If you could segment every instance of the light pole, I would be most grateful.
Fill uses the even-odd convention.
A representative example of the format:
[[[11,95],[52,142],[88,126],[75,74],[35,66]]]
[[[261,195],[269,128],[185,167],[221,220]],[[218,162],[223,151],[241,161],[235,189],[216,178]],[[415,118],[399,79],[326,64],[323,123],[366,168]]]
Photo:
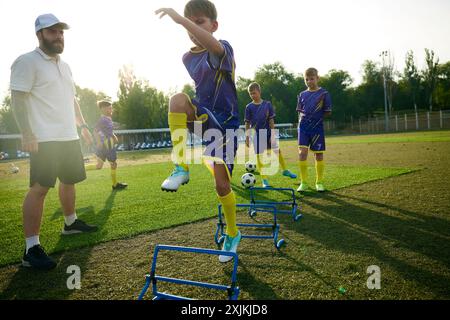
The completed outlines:
[[[384,95],[385,115],[385,131],[388,132],[389,130],[389,118],[388,113],[387,96],[387,92],[386,73],[386,68],[385,59],[388,55],[388,51],[381,51],[383,52],[379,55],[382,57],[382,70],[383,74],[384,90]]]

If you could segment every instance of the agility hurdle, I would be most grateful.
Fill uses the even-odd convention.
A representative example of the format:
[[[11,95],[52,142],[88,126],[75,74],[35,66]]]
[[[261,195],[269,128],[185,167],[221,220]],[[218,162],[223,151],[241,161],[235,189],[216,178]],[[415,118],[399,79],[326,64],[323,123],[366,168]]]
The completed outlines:
[[[272,239],[277,250],[278,250],[286,243],[284,239],[278,240],[279,230],[280,226],[277,222],[277,216],[278,212],[275,205],[261,204],[237,204],[236,207],[237,209],[242,208],[246,208],[249,210],[253,210],[256,212],[264,212],[273,214],[273,224],[235,224],[239,227],[245,227],[261,229],[269,229],[272,231],[272,235],[268,236],[260,235],[252,235],[242,234],[242,238],[257,239]],[[223,218],[222,209],[222,205],[218,205],[218,219],[217,228],[215,234],[215,241],[218,246],[222,244],[226,237],[224,229],[226,225]]]
[[[281,206],[289,206],[290,208],[289,210],[285,209],[278,209],[277,212],[279,214],[287,214],[292,215],[293,220],[296,221],[300,220],[304,214],[298,213],[299,209],[298,203],[297,203],[294,190],[289,188],[273,188],[271,187],[267,188],[255,187],[251,187],[250,190],[250,199],[251,205],[258,205],[262,204],[275,206],[278,208]],[[260,191],[274,191],[281,192],[286,191],[290,193],[291,195],[290,199],[286,201],[278,201],[256,200],[256,194]],[[257,210],[250,208],[248,212],[251,217],[255,217]]]
[[[228,252],[223,252],[219,250],[215,250],[195,248],[163,245],[157,245],[154,252],[150,274],[146,274],[146,282],[137,300],[143,300],[151,284],[152,286],[153,300],[193,300],[189,298],[160,292],[158,289],[158,282],[174,283],[174,284],[194,286],[223,291],[227,292],[228,300],[237,300],[240,290],[236,285],[237,281],[238,255],[236,253]],[[164,277],[156,275],[157,259],[160,251],[170,251],[185,252],[197,254],[214,255],[220,255],[233,257],[233,269],[231,277],[231,285],[228,286],[224,285],[207,283],[175,278]]]

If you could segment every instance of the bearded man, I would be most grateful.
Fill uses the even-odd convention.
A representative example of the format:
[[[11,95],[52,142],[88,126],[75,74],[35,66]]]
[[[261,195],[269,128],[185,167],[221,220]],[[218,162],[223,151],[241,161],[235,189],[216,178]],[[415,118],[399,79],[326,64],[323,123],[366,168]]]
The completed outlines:
[[[88,145],[92,144],[92,138],[75,97],[75,87],[70,68],[60,57],[64,49],[64,30],[69,29],[67,24],[59,21],[53,14],[42,14],[35,21],[35,32],[40,45],[33,51],[25,54],[16,59],[12,66],[10,83],[13,113],[22,134],[22,150],[30,153],[30,187],[23,203],[23,225],[26,245],[22,261],[24,267],[48,270],[55,268],[57,264],[46,253],[40,243],[39,236],[45,198],[50,188],[54,188],[58,178],[59,181],[59,197],[65,222],[62,231],[62,235],[91,232],[97,231],[97,227],[89,225],[78,219],[75,210],[75,184],[86,179],[86,175],[77,127],[81,128],[81,135]]]

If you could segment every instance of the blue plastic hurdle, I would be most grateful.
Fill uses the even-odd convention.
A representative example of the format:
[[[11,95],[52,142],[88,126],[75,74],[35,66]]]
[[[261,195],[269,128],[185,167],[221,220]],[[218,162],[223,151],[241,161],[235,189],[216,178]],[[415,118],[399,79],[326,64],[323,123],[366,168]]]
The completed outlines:
[[[296,212],[299,210],[295,195],[295,190],[288,188],[273,188],[271,187],[267,188],[255,187],[251,187],[250,190],[250,199],[251,205],[258,205],[262,204],[273,205],[277,207],[284,205],[292,207],[288,210],[284,210],[278,209],[277,212],[279,214],[287,214],[292,215],[294,221],[300,220],[304,215]],[[276,201],[256,200],[255,196],[258,191],[287,191],[291,193],[291,200],[287,201]],[[251,208],[249,210],[249,214],[252,218],[257,212]]]
[[[236,253],[228,252],[223,252],[219,250],[215,250],[195,248],[163,245],[156,245],[151,268],[151,273],[146,275],[146,282],[137,300],[143,300],[143,299],[149,288],[152,284],[152,293],[154,297],[153,300],[191,300],[190,298],[164,293],[158,291],[158,282],[163,282],[200,287],[217,290],[226,291],[229,300],[237,300],[240,290],[236,285],[237,278],[238,256]],[[220,255],[233,257],[233,269],[230,286],[188,280],[158,276],[156,274],[157,259],[159,251],[172,251],[185,252],[210,255]]]
[[[239,227],[261,228],[264,229],[272,229],[272,236],[256,235],[246,235],[242,234],[242,238],[259,239],[273,239],[275,247],[279,250],[282,245],[286,243],[284,239],[278,240],[279,230],[280,226],[277,222],[277,216],[278,212],[275,205],[261,204],[237,204],[235,208],[246,208],[249,210],[255,210],[255,212],[265,212],[273,214],[273,224],[235,224]],[[222,216],[222,205],[218,205],[218,220],[217,227],[215,235],[215,241],[218,246],[224,242],[225,236],[224,228],[226,225]]]

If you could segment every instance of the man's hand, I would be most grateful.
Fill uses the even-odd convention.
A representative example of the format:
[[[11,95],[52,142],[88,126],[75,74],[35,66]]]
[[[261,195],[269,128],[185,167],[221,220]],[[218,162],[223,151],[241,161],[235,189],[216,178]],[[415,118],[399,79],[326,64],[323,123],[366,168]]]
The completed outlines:
[[[180,24],[184,21],[185,18],[177,13],[174,9],[170,8],[161,8],[155,11],[156,16],[157,15],[160,14],[160,19],[164,17],[166,15],[168,15],[175,23]]]
[[[30,134],[23,134],[22,137],[22,150],[26,152],[34,153],[38,152],[38,143],[36,138],[33,133],[28,133]]]
[[[81,134],[83,139],[88,146],[91,146],[93,143],[93,139],[91,134],[89,130],[85,127],[84,126],[81,130]]]

